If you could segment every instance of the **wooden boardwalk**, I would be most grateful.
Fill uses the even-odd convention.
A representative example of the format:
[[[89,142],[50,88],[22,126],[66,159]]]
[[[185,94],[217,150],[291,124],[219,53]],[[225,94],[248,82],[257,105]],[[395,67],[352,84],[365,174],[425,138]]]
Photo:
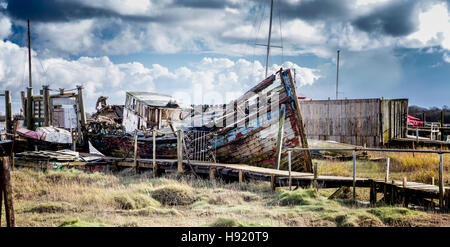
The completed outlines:
[[[436,207],[435,199],[439,199],[439,187],[437,186],[412,182],[403,183],[403,181],[390,181],[386,182],[383,180],[364,178],[355,178],[355,187],[370,188],[370,200],[373,205],[381,201],[388,204],[402,204],[405,206],[412,204],[428,207]],[[199,176],[206,178],[213,179],[220,178],[226,181],[237,181],[240,183],[252,181],[269,181],[273,189],[277,187],[285,187],[289,185],[289,171],[267,168],[251,166],[243,164],[229,164],[191,161],[183,160],[183,170],[187,172],[194,172]],[[291,172],[291,183],[293,187],[309,187],[314,186],[318,188],[340,188],[353,186],[353,178],[341,176],[329,176],[319,175],[315,178],[313,173]],[[48,168],[57,166],[74,167],[91,171],[101,171],[105,172],[126,167],[134,167],[134,160],[129,158],[101,157],[101,159],[95,161],[79,162],[54,162],[48,163]],[[157,174],[177,172],[177,160],[173,159],[156,159],[156,168]],[[146,170],[153,169],[153,159],[137,159],[137,164],[140,170]],[[18,160],[15,165],[42,168],[43,168],[42,162],[37,165],[33,165],[33,162],[22,162]],[[444,208],[449,209],[449,194],[450,188],[446,188],[444,196]]]

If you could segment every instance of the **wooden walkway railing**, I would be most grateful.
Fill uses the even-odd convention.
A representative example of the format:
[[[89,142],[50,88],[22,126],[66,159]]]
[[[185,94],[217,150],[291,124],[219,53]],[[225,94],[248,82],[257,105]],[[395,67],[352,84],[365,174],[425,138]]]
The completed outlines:
[[[290,158],[292,151],[303,151],[307,150],[312,151],[353,151],[353,185],[352,183],[353,191],[353,199],[356,199],[356,152],[359,151],[391,152],[399,152],[422,153],[432,153],[439,154],[440,158],[439,165],[439,186],[428,185],[419,183],[408,183],[405,179],[401,182],[392,180],[389,184],[389,159],[387,160],[386,171],[385,170],[386,176],[384,181],[372,180],[373,185],[371,187],[372,191],[371,194],[376,200],[376,188],[373,188],[377,184],[382,184],[385,191],[388,185],[395,189],[401,184],[404,191],[406,191],[410,189],[416,191],[421,191],[427,194],[431,193],[438,194],[439,202],[439,206],[441,209],[449,207],[449,191],[445,192],[444,181],[443,154],[449,154],[450,151],[446,150],[428,150],[406,149],[394,149],[374,148],[357,147],[353,148],[287,148],[285,150]],[[385,192],[385,198],[388,193]],[[403,199],[408,201],[408,198]],[[407,192],[403,193],[407,195]],[[375,195],[372,195],[373,192]]]

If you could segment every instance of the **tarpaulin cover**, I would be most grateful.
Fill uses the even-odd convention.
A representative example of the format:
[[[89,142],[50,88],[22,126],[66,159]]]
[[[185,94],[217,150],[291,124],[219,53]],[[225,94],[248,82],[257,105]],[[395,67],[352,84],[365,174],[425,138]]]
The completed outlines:
[[[36,132],[39,136],[41,140],[54,143],[72,143],[72,137],[70,132],[64,129],[53,127],[40,127],[36,129]]]
[[[40,137],[35,131],[29,130],[25,128],[18,128],[17,131],[17,133],[21,136],[28,138],[39,140],[40,138]]]

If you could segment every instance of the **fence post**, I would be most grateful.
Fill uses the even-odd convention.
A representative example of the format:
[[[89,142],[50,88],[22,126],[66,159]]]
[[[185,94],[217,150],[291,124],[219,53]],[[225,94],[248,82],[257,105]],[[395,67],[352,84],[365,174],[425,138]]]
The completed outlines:
[[[444,193],[444,187],[443,170],[443,155],[444,154],[440,153],[439,172],[439,207],[442,211],[443,207]]]
[[[138,170],[137,159],[137,135],[138,137],[137,132],[137,130],[135,130],[134,137],[134,161],[135,173],[136,175]]]
[[[388,157],[386,161],[386,165],[385,178],[385,183],[387,183],[389,179],[389,172],[390,162],[390,158]]]
[[[291,188],[292,186],[291,170],[291,152],[293,151],[288,151],[288,161],[289,177],[289,189],[291,192],[292,188]]]
[[[5,117],[6,131],[9,135],[10,134],[13,132],[13,116],[11,104],[11,93],[9,90],[5,90]]]
[[[416,128],[416,141],[418,144],[419,140],[419,131],[417,126]]]
[[[10,174],[10,167],[9,156],[4,156],[6,157],[1,157],[0,162],[1,162],[0,167],[0,198],[3,194],[4,197],[5,213],[7,227],[15,227],[15,217],[13,203],[13,195]],[[2,200],[0,200],[0,209],[2,208],[1,206]],[[0,212],[1,215],[1,209]],[[0,223],[1,226],[1,220]]]
[[[183,173],[184,169],[183,171],[183,131],[179,129],[177,132],[177,159],[178,157],[177,169],[179,173]]]
[[[315,168],[313,170],[314,174],[314,178],[313,183],[315,188],[318,189],[318,184],[317,180],[318,176],[318,167],[317,163],[314,163],[313,167]]]
[[[390,159],[391,158],[387,157],[386,162],[385,180],[385,183],[383,187],[384,187],[384,200],[386,203],[388,199],[387,198],[387,184],[389,179]]]
[[[353,150],[353,199],[355,202],[356,198],[356,150]]]
[[[152,144],[153,152],[153,174],[155,178],[157,174],[156,159],[156,137],[157,133],[155,129],[153,129],[152,132],[152,142],[153,146]]]

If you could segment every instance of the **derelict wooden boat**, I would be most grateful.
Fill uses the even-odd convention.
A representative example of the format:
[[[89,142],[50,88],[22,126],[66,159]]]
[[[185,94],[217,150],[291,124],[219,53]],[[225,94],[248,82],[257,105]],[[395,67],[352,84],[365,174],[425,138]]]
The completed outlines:
[[[134,154],[134,136],[123,134],[89,134],[88,137],[93,147],[106,156],[125,158],[132,158]],[[156,140],[156,159],[176,159],[177,157],[176,149],[177,145],[177,137],[158,137]],[[153,158],[153,139],[150,135],[149,137],[138,137],[137,154],[138,158],[149,159]]]
[[[230,118],[234,120],[231,124],[227,123],[221,128],[216,128],[212,130],[216,135],[214,143],[217,162],[228,163],[246,164],[274,168],[275,161],[279,122],[280,111],[281,107],[272,109],[277,103],[278,106],[285,105],[284,134],[283,148],[290,147],[308,147],[306,136],[298,101],[295,91],[295,87],[290,70],[284,70],[280,69],[276,74],[269,77],[251,89],[238,99],[227,105],[226,110],[221,117],[213,119],[215,126],[222,121],[226,122],[225,118]],[[292,171],[312,171],[311,159],[309,151],[292,152]],[[280,169],[287,169],[287,154],[283,153],[281,157],[281,165]],[[262,104],[265,100],[270,104]]]

